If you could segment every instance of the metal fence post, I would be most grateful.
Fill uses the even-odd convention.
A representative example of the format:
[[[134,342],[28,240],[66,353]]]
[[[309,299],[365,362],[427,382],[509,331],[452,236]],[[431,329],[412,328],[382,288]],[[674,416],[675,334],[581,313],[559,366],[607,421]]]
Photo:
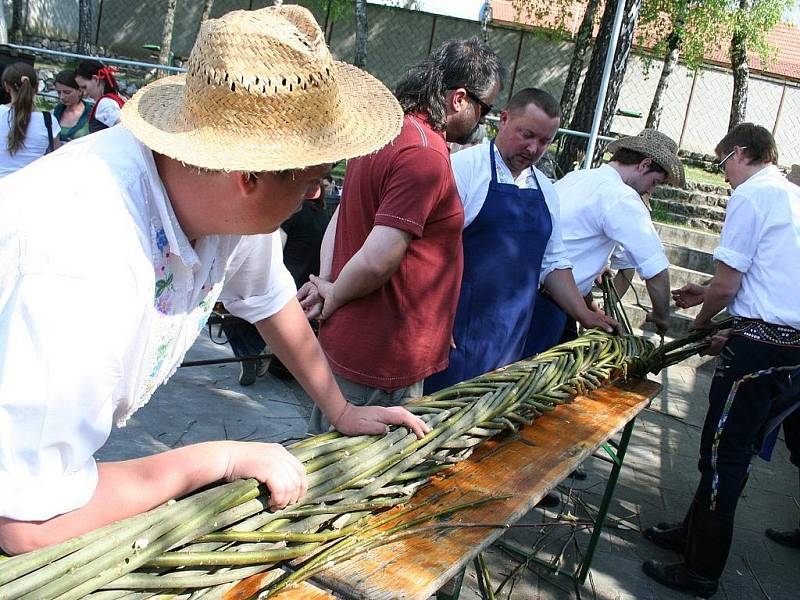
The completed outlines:
[[[700,69],[699,68],[694,71],[694,75],[685,113],[678,144],[679,149],[682,147],[687,125],[694,96],[699,73]]]
[[[509,87],[508,98],[512,98],[517,73],[518,69],[520,56],[524,38],[524,30],[520,30],[519,40],[515,60],[510,83]]]
[[[771,132],[774,138],[778,128],[782,113],[787,90],[787,85],[786,81],[783,82],[782,92],[773,127]]]
[[[428,55],[432,52],[437,22],[437,15],[434,13],[432,22],[427,55]]]

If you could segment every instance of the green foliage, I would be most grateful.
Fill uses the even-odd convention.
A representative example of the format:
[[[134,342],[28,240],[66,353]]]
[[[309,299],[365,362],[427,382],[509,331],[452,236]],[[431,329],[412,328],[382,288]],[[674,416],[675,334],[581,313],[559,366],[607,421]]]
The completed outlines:
[[[786,12],[797,4],[797,0],[731,0],[730,13],[727,23],[730,32],[738,31],[743,33],[748,50],[757,53],[763,67],[773,61],[775,57],[776,49],[770,45],[767,39],[767,34],[779,23]]]

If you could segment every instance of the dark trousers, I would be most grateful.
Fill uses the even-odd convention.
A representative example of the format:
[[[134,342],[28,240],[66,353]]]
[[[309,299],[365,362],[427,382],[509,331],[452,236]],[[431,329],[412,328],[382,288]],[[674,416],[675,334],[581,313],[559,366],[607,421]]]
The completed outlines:
[[[225,314],[222,323],[222,327],[236,357],[253,356],[261,354],[265,348],[265,342],[255,326],[247,321],[229,314]]]
[[[787,372],[777,372],[755,377],[745,377],[758,372],[775,367],[796,365],[800,363],[800,348],[783,346],[757,341],[733,334],[721,354],[709,394],[709,406],[701,437],[699,468],[701,476],[697,496],[698,503],[722,515],[733,517],[739,497],[746,479],[752,457],[757,453],[763,440],[764,428],[772,414],[776,400],[786,388]],[[798,427],[794,422],[789,427]]]

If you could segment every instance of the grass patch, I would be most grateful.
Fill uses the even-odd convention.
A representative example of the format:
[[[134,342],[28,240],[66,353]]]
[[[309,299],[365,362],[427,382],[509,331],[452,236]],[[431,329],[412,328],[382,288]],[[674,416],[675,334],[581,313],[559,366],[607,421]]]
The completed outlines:
[[[725,181],[724,175],[709,172],[699,167],[687,165],[685,167],[686,180],[694,182],[715,185],[726,188],[727,184]]]

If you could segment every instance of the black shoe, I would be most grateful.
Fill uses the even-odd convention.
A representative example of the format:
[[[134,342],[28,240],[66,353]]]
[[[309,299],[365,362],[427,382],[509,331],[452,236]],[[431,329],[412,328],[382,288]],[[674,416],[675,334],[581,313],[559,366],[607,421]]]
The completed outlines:
[[[258,369],[257,360],[245,360],[240,362],[240,372],[238,381],[241,386],[249,386],[255,384]]]
[[[556,507],[560,504],[560,500],[558,495],[554,493],[550,492],[545,496],[536,504],[536,508],[542,508],[547,509]]]
[[[790,531],[781,531],[770,528],[765,531],[765,535],[772,540],[784,546],[792,548],[800,549],[800,528]]]
[[[702,598],[709,598],[718,590],[718,580],[705,578],[695,574],[683,563],[674,563],[670,564],[649,560],[642,563],[643,572],[661,584],[674,589],[691,593]]]
[[[646,528],[643,532],[644,537],[656,545],[666,549],[681,553],[685,550],[687,538],[687,532],[682,523],[670,528],[664,529],[660,527],[666,523],[660,523],[655,527]]]

